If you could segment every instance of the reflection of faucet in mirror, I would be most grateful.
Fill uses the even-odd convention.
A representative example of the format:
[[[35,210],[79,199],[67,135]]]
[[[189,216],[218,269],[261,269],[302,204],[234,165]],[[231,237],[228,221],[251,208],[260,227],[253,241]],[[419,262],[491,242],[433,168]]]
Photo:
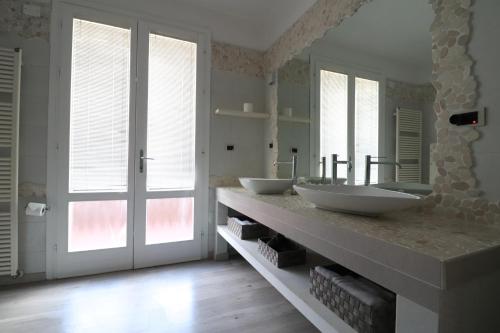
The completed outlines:
[[[275,166],[281,164],[291,164],[292,168],[292,176],[291,174],[292,182],[292,189],[291,194],[296,194],[295,190],[293,189],[293,185],[296,185],[297,183],[297,166],[298,162],[297,155],[295,154],[292,155],[292,160],[291,162],[275,161],[274,164]]]
[[[371,174],[371,165],[375,164],[380,165],[394,165],[400,168],[401,169],[402,168],[401,164],[395,161],[372,161],[372,158],[385,158],[383,157],[373,157],[370,155],[366,155],[366,162],[365,177],[365,181],[364,185],[367,186],[371,185],[370,184]]]
[[[320,162],[321,166],[321,184],[325,184],[326,182],[326,157],[322,157]]]
[[[332,173],[331,184],[336,186],[338,178],[337,173],[338,164],[346,164],[347,166],[348,172],[350,172],[352,168],[352,162],[350,158],[346,161],[338,161],[338,154],[333,154],[331,155],[332,159]]]

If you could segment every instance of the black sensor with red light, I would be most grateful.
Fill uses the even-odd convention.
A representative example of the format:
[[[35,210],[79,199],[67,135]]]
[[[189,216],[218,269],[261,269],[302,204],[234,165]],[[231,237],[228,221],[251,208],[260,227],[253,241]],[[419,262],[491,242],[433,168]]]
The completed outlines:
[[[481,116],[479,111],[474,111],[472,112],[463,113],[459,114],[455,114],[450,117],[450,123],[457,126],[476,126],[481,125],[482,121],[481,120]]]

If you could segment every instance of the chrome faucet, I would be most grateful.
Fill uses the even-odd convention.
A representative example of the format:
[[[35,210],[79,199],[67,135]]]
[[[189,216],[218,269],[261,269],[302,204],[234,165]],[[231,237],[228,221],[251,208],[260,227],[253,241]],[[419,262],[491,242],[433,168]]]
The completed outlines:
[[[293,154],[292,157],[292,161],[288,162],[275,161],[274,164],[275,166],[281,164],[290,164],[292,167],[292,176],[291,174],[292,182],[292,187],[291,194],[293,195],[297,194],[293,187],[293,185],[296,185],[297,183],[297,169],[298,159],[296,154]]]
[[[321,166],[321,184],[325,184],[326,182],[326,157],[322,157],[320,162]]]
[[[400,169],[402,168],[401,164],[395,161],[372,161],[372,159],[377,158],[386,158],[384,157],[373,157],[370,155],[366,155],[365,176],[365,181],[364,185],[367,186],[371,185],[370,184],[371,176],[371,165],[375,164],[380,165],[393,165],[399,167]]]
[[[350,172],[352,168],[352,162],[350,158],[346,161],[338,161],[338,154],[333,154],[331,155],[332,161],[332,173],[331,182],[332,186],[337,184],[338,176],[337,170],[338,168],[338,164],[346,164],[347,166],[348,172]]]

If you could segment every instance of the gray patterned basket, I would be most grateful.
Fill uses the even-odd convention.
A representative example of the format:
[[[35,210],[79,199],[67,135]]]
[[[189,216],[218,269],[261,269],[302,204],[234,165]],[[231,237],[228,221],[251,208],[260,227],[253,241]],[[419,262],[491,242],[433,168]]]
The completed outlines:
[[[251,221],[247,219],[235,217],[228,217],[227,224],[230,231],[234,234],[241,239],[253,239],[258,238],[264,236],[268,234],[268,229],[263,225],[259,223]]]
[[[310,293],[314,296],[335,313],[349,325],[359,333],[382,333],[395,332],[395,324],[396,298],[395,294],[356,274],[339,265],[333,265],[326,267],[316,267],[310,269],[310,283],[311,281]]]
[[[261,254],[274,265],[279,268],[297,265],[304,264],[306,259],[306,250],[296,243],[278,234],[277,236],[273,237],[258,238],[258,249]]]

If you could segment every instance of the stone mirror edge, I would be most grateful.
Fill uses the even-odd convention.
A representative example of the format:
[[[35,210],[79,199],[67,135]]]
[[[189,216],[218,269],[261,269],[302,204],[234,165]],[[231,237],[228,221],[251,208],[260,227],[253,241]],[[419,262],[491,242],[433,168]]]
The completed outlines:
[[[437,169],[433,193],[426,197],[423,207],[424,212],[439,212],[449,217],[481,222],[491,222],[500,221],[500,201],[494,202],[482,197],[474,171],[472,143],[479,139],[480,135],[477,129],[470,127],[459,128],[450,124],[448,120],[451,114],[473,110],[477,107],[478,97],[478,83],[473,72],[474,61],[468,52],[472,29],[472,0],[429,0],[435,14],[434,21],[430,28],[432,39],[432,83],[436,90],[436,98],[434,104],[436,119],[435,125],[437,140],[435,148],[430,157]],[[321,38],[331,29],[341,24],[343,20],[355,14],[360,7],[373,0],[339,1],[318,0],[265,54],[266,69],[268,73],[276,72],[279,68],[317,40]],[[270,131],[277,152],[278,127],[276,122],[277,114],[277,85],[267,87],[269,91],[268,110],[271,114]],[[276,177],[276,170],[272,170],[272,175]]]

